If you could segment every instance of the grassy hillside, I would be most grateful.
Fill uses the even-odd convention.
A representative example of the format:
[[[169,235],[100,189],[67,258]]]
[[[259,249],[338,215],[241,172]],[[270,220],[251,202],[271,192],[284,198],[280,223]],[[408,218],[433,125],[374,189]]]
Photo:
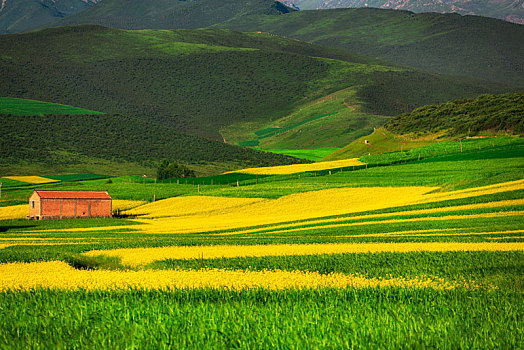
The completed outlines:
[[[258,146],[264,149],[293,149],[302,150],[323,147],[342,147],[347,145],[347,140],[352,140],[368,134],[376,127],[383,125],[390,117],[383,115],[379,115],[369,111],[359,97],[357,88],[349,88],[334,93],[302,106],[292,113],[274,121],[259,123],[250,122],[234,124],[221,130],[221,134],[229,141],[248,146]]]
[[[376,129],[372,134],[361,137],[350,144],[326,156],[323,160],[334,160],[401,151],[406,151],[417,148],[448,140],[456,140],[468,136],[494,136],[498,134],[513,134],[518,135],[524,133],[524,93],[519,93],[498,95],[483,95],[475,99],[468,99],[449,102],[444,104],[421,107],[410,113],[400,115],[387,122],[384,128]]]
[[[440,73],[471,77],[524,86],[524,59],[520,45],[524,40],[524,26],[489,18],[432,13],[416,14],[405,11],[370,9],[361,8],[312,11],[299,11],[280,16],[247,16],[227,23],[220,26],[242,31],[265,31],[317,44],[349,50],[390,62]]]
[[[347,88],[351,92],[350,105],[360,105],[353,115],[343,103],[344,98],[338,98],[335,106],[325,106],[338,114],[328,128],[343,128],[353,131],[346,134],[338,132],[335,140],[319,139],[319,144],[311,145],[299,140],[280,145],[273,143],[273,148],[289,148],[292,143],[307,147],[342,146],[377,124],[369,115],[379,115],[378,119],[410,111],[419,106],[443,102],[458,98],[474,97],[487,92],[504,92],[511,88],[383,65],[360,56],[263,33],[244,34],[227,30],[126,31],[93,26],[81,26],[52,29],[20,35],[0,36],[0,74],[4,77],[0,95],[35,99],[72,105],[113,114],[118,113],[162,123],[179,131],[223,141],[219,131],[233,125],[245,126],[246,122],[255,123],[243,137],[285,118],[292,126],[327,112],[310,107],[322,98]],[[306,123],[302,128],[310,128],[301,140],[313,139],[317,129]]]
[[[160,160],[165,159],[175,160],[192,165],[199,174],[207,174],[247,166],[258,166],[295,163],[301,160],[280,155],[252,150],[180,133],[173,128],[136,118],[117,115],[68,115],[20,116],[0,114],[3,136],[0,141],[1,156],[0,165],[3,174],[14,173],[21,169],[25,172],[43,169],[47,174],[76,171],[122,174],[132,173],[136,174],[139,169],[149,174],[153,174]],[[25,164],[30,169],[24,169]]]
[[[419,108],[410,113],[400,115],[391,120],[385,125],[386,129],[398,133],[420,133],[418,134],[445,132],[442,136],[472,136],[485,133],[511,133],[520,134],[524,133],[524,92],[511,94],[497,95],[483,95],[475,99],[469,99],[450,102],[439,105],[427,106]]]
[[[46,114],[73,114],[77,115],[84,114],[101,114],[103,113],[94,111],[76,107],[59,104],[18,98],[0,97],[0,114],[22,115],[29,115],[34,116],[38,115],[42,116]]]
[[[183,1],[161,0],[152,1],[128,0],[106,0],[82,12],[51,24],[62,26],[66,25],[93,24],[128,29],[146,29],[199,28],[208,27],[214,24],[226,22],[229,20],[247,15],[259,14],[268,15],[278,15],[294,11],[279,2],[272,0],[213,0]]]

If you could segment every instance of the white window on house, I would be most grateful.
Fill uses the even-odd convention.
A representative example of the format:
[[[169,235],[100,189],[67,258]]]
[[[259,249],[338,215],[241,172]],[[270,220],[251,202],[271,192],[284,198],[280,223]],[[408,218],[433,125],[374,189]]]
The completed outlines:
[[[34,209],[35,207],[35,203],[33,200],[31,203],[31,208]]]

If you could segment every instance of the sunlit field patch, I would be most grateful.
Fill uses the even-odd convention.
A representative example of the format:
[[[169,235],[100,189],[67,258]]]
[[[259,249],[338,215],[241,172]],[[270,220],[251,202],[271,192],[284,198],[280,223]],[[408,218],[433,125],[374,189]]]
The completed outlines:
[[[280,166],[269,167],[253,168],[248,168],[236,171],[230,172],[231,173],[240,173],[264,175],[281,175],[297,173],[304,172],[317,171],[340,168],[352,166],[366,165],[357,159],[359,158],[354,158],[352,159],[348,159],[335,161],[323,162],[318,162],[310,164],[299,164]]]
[[[35,184],[48,183],[55,182],[59,182],[59,180],[56,180],[48,178],[37,176],[7,176],[3,178],[5,178],[18,181]]]
[[[4,220],[19,219],[25,218],[29,213],[29,206],[28,204],[24,204],[22,205],[16,205],[12,206],[0,207],[0,220]]]
[[[340,243],[318,244],[280,244],[258,245],[226,245],[204,246],[181,246],[150,248],[138,248],[88,251],[85,255],[90,256],[97,256],[101,255],[121,258],[123,264],[129,266],[137,266],[146,265],[155,261],[170,259],[200,259],[246,257],[280,256],[357,253],[398,252],[398,253],[420,251],[435,252],[458,251],[505,251],[524,250],[524,243],[500,243],[486,242],[472,243],[450,242],[429,242],[425,243],[413,242],[406,243]]]
[[[188,197],[176,197],[158,201],[153,203],[147,204],[126,212],[126,214],[133,215],[138,215],[145,218],[166,217],[173,217],[221,212],[235,208],[244,207],[251,204],[266,201],[265,199],[249,198],[212,197],[210,196],[190,196]]]
[[[52,262],[0,264],[0,291],[19,290],[29,290],[43,288],[65,290],[87,290],[156,289],[166,290],[175,289],[219,289],[238,290],[260,288],[273,290],[292,289],[341,288],[370,288],[391,287],[444,289],[465,288],[477,288],[475,282],[457,283],[435,278],[423,278],[411,279],[397,278],[385,279],[333,273],[329,274],[321,274],[316,272],[298,271],[265,270],[261,271],[240,271],[216,269],[188,270],[155,270],[127,271],[92,270],[77,270],[63,262],[56,261]]]

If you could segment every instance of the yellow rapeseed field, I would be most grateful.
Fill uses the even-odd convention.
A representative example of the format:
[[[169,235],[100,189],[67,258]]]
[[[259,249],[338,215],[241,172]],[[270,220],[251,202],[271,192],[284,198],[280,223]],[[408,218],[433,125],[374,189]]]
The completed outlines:
[[[340,243],[318,244],[281,244],[259,245],[226,245],[204,246],[181,246],[146,248],[132,248],[108,250],[96,250],[83,253],[88,256],[105,256],[120,257],[123,264],[129,266],[139,266],[148,264],[155,261],[170,259],[199,259],[247,257],[282,256],[309,255],[350,253],[404,252],[423,251],[433,252],[454,251],[507,251],[524,250],[524,243],[503,243],[481,242],[470,243],[454,242],[405,242],[401,243]]]
[[[0,207],[0,220],[20,219],[25,218],[29,213],[29,205],[27,204],[24,204],[20,205],[16,205],[12,206]]]
[[[93,270],[76,270],[64,262],[55,261],[51,262],[21,263],[0,264],[0,291],[17,290],[29,290],[41,288],[65,290],[76,290],[80,289],[91,290],[148,289],[157,289],[166,290],[178,288],[189,289],[200,289],[204,288],[237,290],[257,288],[262,288],[275,290],[290,289],[337,288],[367,288],[392,287],[450,289],[460,287],[473,288],[477,287],[474,282],[460,283],[453,283],[440,279],[427,277],[414,279],[396,278],[387,279],[367,278],[357,275],[347,275],[334,273],[326,274],[304,271],[283,271],[279,270],[247,271],[213,269],[197,270],[151,270],[129,271]]]
[[[268,167],[252,168],[243,169],[234,171],[228,173],[240,173],[264,175],[282,175],[289,174],[312,171],[319,171],[324,170],[341,168],[345,167],[354,166],[364,165],[366,164],[358,160],[358,158],[352,158],[354,159],[349,159],[325,162],[319,162],[308,164],[298,164],[279,166]]]
[[[232,210],[238,208],[244,207],[251,204],[265,201],[264,199],[254,198],[237,198],[223,197],[201,196],[189,196],[187,197],[175,197],[147,204],[126,212],[126,214],[135,215],[139,215],[144,218],[167,217],[175,217],[199,214],[219,213],[227,209]]]
[[[375,221],[370,221],[335,224],[330,224],[319,226],[303,227],[291,228],[277,231],[275,227],[271,227],[270,229],[254,229],[241,231],[237,231],[232,233],[220,233],[215,235],[230,235],[234,234],[257,233],[270,234],[288,232],[294,232],[323,229],[338,228],[354,226],[373,225],[379,225],[401,223],[432,221],[463,220],[467,220],[479,218],[494,218],[501,217],[524,216],[524,211],[512,211],[508,212],[500,212],[479,214],[463,215],[454,215],[431,217],[408,218],[404,219],[379,220]]]
[[[60,180],[56,180],[38,176],[5,176],[4,178],[23,182],[37,184],[44,183],[57,182]]]
[[[251,229],[255,226],[277,225],[271,229],[287,228],[292,229],[297,225],[294,221],[309,221],[300,225],[309,224],[334,223],[354,218],[348,217],[333,219],[322,219],[331,216],[337,216],[360,212],[417,204],[429,203],[524,189],[524,180],[510,182],[470,189],[441,193],[429,193],[438,188],[417,186],[409,187],[377,187],[339,188],[293,194],[275,199],[252,199],[209,197],[182,197],[161,201],[136,208],[128,213],[144,214],[146,217],[134,220],[145,225],[134,225],[131,229],[146,233],[190,233],[235,230],[239,233],[257,232],[262,229]],[[521,199],[517,200],[443,208],[416,210],[401,213],[401,215],[427,214],[455,210],[462,210],[500,207],[523,204]],[[81,231],[114,230],[122,229],[122,225],[104,227],[69,229],[65,231]],[[360,215],[359,219],[381,218],[397,214]],[[404,219],[398,222],[420,221],[424,219]],[[148,217],[160,217],[155,219],[146,219]],[[437,218],[430,218],[427,220],[440,220]],[[475,218],[470,215],[466,218]],[[454,216],[447,219],[457,218]]]
[[[407,188],[397,187],[376,187],[372,188],[345,188],[331,189],[294,194],[275,199],[258,199],[249,204],[238,207],[238,198],[221,198],[220,201],[225,204],[230,200],[232,204],[226,208],[218,207],[205,213],[196,213],[191,215],[161,218],[153,220],[141,219],[134,220],[148,225],[137,226],[134,228],[147,233],[190,233],[232,229],[323,217],[328,216],[379,209],[390,207],[406,205],[415,200],[422,198],[424,194],[433,189],[428,187],[411,187]],[[194,211],[198,211],[198,207],[202,202],[201,197],[181,197],[170,202],[173,206],[164,208],[164,215],[176,215],[178,208],[184,206],[190,207]],[[158,207],[154,206],[154,212],[159,216],[163,209],[160,204]],[[130,213],[142,211],[141,206]],[[168,209],[177,208],[174,213]]]
[[[314,225],[334,223],[351,220],[363,220],[396,216],[401,215],[405,216],[427,214],[441,213],[453,211],[459,211],[475,209],[492,208],[496,208],[509,206],[524,205],[524,199],[517,199],[515,200],[511,200],[465,205],[416,210],[396,212],[391,213],[375,214],[356,216],[346,216],[333,219],[308,220],[298,223],[285,224],[272,226],[259,229],[253,229],[231,232],[233,233],[226,233],[223,235],[234,234],[256,233],[262,231],[281,229],[287,228],[291,229],[298,225]],[[388,221],[388,223],[399,222],[409,222],[405,220],[420,221],[431,220],[424,218],[420,219],[404,219]],[[365,223],[345,224],[337,226],[328,226],[331,227],[338,227],[358,225],[372,224],[376,222],[367,222]],[[473,216],[469,215],[459,217],[472,218]],[[375,223],[385,222],[383,220]]]

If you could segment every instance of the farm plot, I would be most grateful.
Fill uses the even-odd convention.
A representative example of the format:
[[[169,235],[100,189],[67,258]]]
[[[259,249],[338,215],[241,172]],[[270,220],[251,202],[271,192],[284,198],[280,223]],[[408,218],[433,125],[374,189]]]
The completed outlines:
[[[227,185],[202,186],[195,194],[195,186],[178,184],[138,184],[117,180],[109,186],[99,180],[81,185],[87,187],[114,186],[117,199],[133,198],[144,202],[122,202],[123,213],[133,217],[126,219],[96,219],[30,222],[19,220],[0,220],[0,343],[13,348],[38,347],[103,347],[113,343],[123,347],[161,347],[168,343],[180,348],[367,347],[482,347],[520,348],[524,334],[521,324],[524,265],[524,181],[518,169],[520,160],[513,153],[509,159],[458,159],[437,164],[443,172],[435,174],[436,163],[424,162],[335,174],[323,173],[293,182],[288,179],[240,187]],[[173,194],[171,198],[149,203],[150,190]],[[451,181],[448,173],[462,175]],[[126,196],[125,188],[136,193]]]

